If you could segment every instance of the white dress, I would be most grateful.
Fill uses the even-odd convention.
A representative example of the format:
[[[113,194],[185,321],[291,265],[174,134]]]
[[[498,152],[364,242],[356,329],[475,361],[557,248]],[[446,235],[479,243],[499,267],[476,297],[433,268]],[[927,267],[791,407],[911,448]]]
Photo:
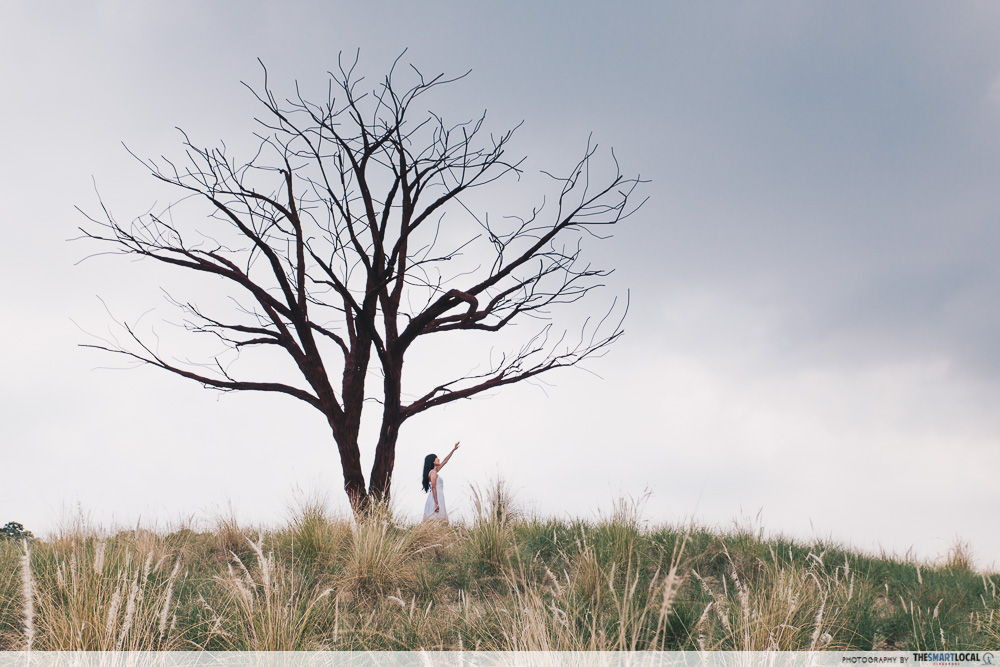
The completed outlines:
[[[426,497],[423,520],[434,519],[439,519],[448,520],[447,511],[444,493],[444,484],[442,476],[438,475],[436,479],[436,490],[438,501],[439,511],[435,514],[434,487],[426,492]]]

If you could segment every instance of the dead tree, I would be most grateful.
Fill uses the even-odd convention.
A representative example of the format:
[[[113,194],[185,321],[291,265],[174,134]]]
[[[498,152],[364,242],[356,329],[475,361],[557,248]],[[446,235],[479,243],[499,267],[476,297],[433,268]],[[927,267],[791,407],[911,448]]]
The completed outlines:
[[[403,422],[427,410],[577,363],[602,353],[624,333],[616,305],[587,321],[579,335],[556,334],[549,316],[553,307],[581,300],[612,272],[583,261],[581,240],[623,220],[640,206],[633,194],[641,179],[623,176],[612,151],[607,178],[598,185],[590,181],[596,147],[590,145],[565,177],[545,172],[555,182],[555,198],[522,217],[477,215],[467,203],[470,193],[507,176],[520,177],[523,161],[505,157],[514,129],[484,137],[485,115],[453,125],[421,105],[427,92],[461,78],[426,77],[410,66],[411,85],[399,86],[396,62],[378,85],[363,93],[356,59],[330,73],[329,89],[321,102],[308,101],[295,85],[295,94],[278,101],[264,68],[261,87],[246,86],[262,106],[254,153],[248,161],[236,161],[225,146],[199,147],[183,131],[184,161],[137,158],[155,177],[205,206],[182,225],[175,204],[121,225],[101,201],[99,214],[87,214],[81,237],[102,243],[103,251],[137,256],[223,279],[239,293],[237,316],[212,315],[191,301],[168,298],[185,313],[187,330],[217,336],[224,350],[208,364],[189,364],[166,357],[123,321],[129,342],[84,345],[129,357],[221,391],[245,390],[284,393],[323,413],[339,451],[346,494],[356,511],[389,495],[397,441]],[[487,372],[457,377],[414,393],[404,392],[404,357],[418,338],[450,332],[499,332],[518,322],[537,322],[523,346],[495,361]],[[225,352],[272,349],[289,358],[304,385],[234,377]],[[381,426],[367,487],[361,466],[359,434],[366,397],[381,405]],[[486,259],[478,270],[448,276],[444,265],[472,253],[477,244]],[[444,223],[445,211],[453,210],[462,221]]]

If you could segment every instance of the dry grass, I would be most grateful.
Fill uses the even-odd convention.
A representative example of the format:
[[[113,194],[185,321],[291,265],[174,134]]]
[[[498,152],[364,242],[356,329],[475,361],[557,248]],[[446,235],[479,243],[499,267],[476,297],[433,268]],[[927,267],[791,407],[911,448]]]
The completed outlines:
[[[270,651],[290,651],[323,648],[322,630],[314,620],[317,609],[333,591],[332,587],[319,589],[293,568],[277,561],[272,553],[265,553],[262,538],[256,542],[246,539],[254,555],[249,566],[233,552],[225,574],[215,577],[223,596],[218,608],[206,600],[205,605],[213,615],[212,623],[213,631],[224,645],[233,650]]]
[[[402,529],[396,524],[388,507],[383,505],[372,508],[363,516],[356,519],[352,524],[342,572],[337,580],[340,588],[356,594],[371,596],[393,591],[413,581],[415,574],[415,558],[423,548],[417,542],[424,534]]]
[[[972,572],[975,570],[974,559],[970,545],[966,542],[956,539],[945,558],[943,565],[947,568]]]
[[[646,573],[636,559],[628,558],[621,572],[617,563],[606,566],[596,561],[593,548],[589,543],[574,557],[564,553],[564,558],[573,565],[576,576],[560,577],[549,570],[541,580],[534,578],[522,563],[505,571],[506,586],[510,594],[493,601],[490,612],[502,630],[491,649],[510,651],[633,651],[643,649],[667,650],[670,646],[667,631],[671,611],[685,578],[681,571],[683,540],[666,567]]]
[[[787,650],[816,650],[834,648],[834,632],[842,626],[844,610],[850,608],[861,588],[848,564],[829,569],[823,561],[823,555],[811,552],[801,561],[785,562],[773,553],[769,559],[759,561],[752,571],[756,581],[746,580],[746,569],[739,568],[728,553],[729,567],[724,577],[712,584],[695,571],[693,577],[711,598],[700,617],[696,632],[700,646],[709,649],[752,651]],[[715,637],[715,642],[708,642],[707,637]]]
[[[299,561],[316,565],[331,564],[350,539],[351,531],[347,520],[335,520],[328,512],[324,504],[318,501],[311,501],[300,505],[291,520],[287,536],[291,543],[293,556]]]
[[[181,561],[163,548],[162,538],[145,535],[121,537],[112,541],[81,539],[62,549],[55,549],[43,543],[35,543],[30,560],[26,557],[22,565],[25,628],[24,643],[39,650],[155,650],[180,648],[180,639],[176,622],[175,586],[185,575]]]
[[[164,535],[139,529],[110,534],[77,522],[48,540],[0,541],[0,648],[43,650],[308,650],[312,649],[647,650],[987,649],[1000,641],[1000,576],[976,572],[967,546],[960,544],[936,565],[903,558],[867,556],[828,544],[804,544],[782,539],[765,540],[760,532],[649,528],[641,518],[641,501],[619,501],[609,515],[593,523],[534,520],[517,513],[507,489],[500,483],[475,493],[476,516],[472,525],[402,524],[384,506],[359,519],[332,517],[320,503],[303,503],[281,531],[246,529],[230,518],[203,534],[186,528]]]
[[[505,484],[498,480],[485,489],[472,487],[475,522],[465,537],[466,544],[472,557],[492,568],[498,570],[507,564],[513,542],[512,525],[516,518],[512,495]]]

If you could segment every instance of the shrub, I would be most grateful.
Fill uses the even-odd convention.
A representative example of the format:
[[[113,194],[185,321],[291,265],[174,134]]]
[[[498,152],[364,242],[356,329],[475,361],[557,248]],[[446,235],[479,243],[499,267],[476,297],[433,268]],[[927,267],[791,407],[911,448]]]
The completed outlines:
[[[33,536],[31,532],[25,530],[23,525],[17,522],[9,522],[2,528],[0,528],[0,539],[11,539],[18,540],[33,539]]]

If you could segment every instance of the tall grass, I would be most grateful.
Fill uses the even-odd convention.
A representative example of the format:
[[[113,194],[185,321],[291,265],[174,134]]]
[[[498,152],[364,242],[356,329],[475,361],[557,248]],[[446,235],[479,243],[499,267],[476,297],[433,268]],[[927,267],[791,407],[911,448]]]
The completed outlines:
[[[802,558],[783,558],[773,551],[768,559],[759,559],[752,568],[739,567],[727,550],[728,567],[720,576],[708,579],[693,571],[693,577],[710,599],[700,617],[696,630],[699,648],[751,651],[778,650],[813,650],[851,647],[853,642],[841,632],[849,629],[848,615],[852,609],[871,600],[869,587],[860,582],[847,561],[828,567],[822,555],[811,551]]]
[[[82,539],[61,548],[37,541],[30,548],[25,544],[21,566],[24,627],[24,648],[46,650],[149,650],[180,648],[174,593],[178,580],[186,576],[180,559],[162,549],[162,538],[129,534],[109,540]]]
[[[233,650],[276,651],[308,650],[323,647],[322,630],[316,622],[318,608],[333,591],[332,587],[319,587],[289,565],[276,560],[273,553],[265,552],[262,538],[255,542],[248,537],[247,541],[254,555],[250,566],[233,551],[225,573],[214,577],[221,597],[215,608],[206,600],[206,606],[212,615],[213,633],[217,634],[222,645]]]
[[[303,504],[282,530],[252,530],[229,518],[207,533],[184,528],[163,535],[139,529],[109,534],[80,523],[47,540],[0,541],[0,648],[11,650],[307,650],[311,649],[664,650],[988,649],[1000,643],[1000,575],[976,571],[967,546],[960,544],[936,563],[858,553],[831,543],[804,543],[740,529],[729,531],[648,526],[641,516],[641,500],[622,500],[598,521],[560,521],[528,517],[518,511],[507,488],[497,483],[474,494],[475,517],[471,524],[402,523],[388,507],[376,508],[360,519],[331,516],[320,503]]]
[[[473,487],[472,492],[474,515],[474,521],[471,529],[466,533],[465,542],[472,560],[481,564],[486,573],[491,574],[500,571],[507,563],[512,550],[513,540],[512,525],[516,518],[512,495],[509,489],[500,479],[485,489]]]
[[[410,532],[400,529],[395,523],[387,507],[373,507],[363,516],[356,519],[352,525],[345,556],[342,575],[339,579],[341,586],[347,590],[362,594],[376,594],[394,590],[399,587],[412,576],[414,548]]]

